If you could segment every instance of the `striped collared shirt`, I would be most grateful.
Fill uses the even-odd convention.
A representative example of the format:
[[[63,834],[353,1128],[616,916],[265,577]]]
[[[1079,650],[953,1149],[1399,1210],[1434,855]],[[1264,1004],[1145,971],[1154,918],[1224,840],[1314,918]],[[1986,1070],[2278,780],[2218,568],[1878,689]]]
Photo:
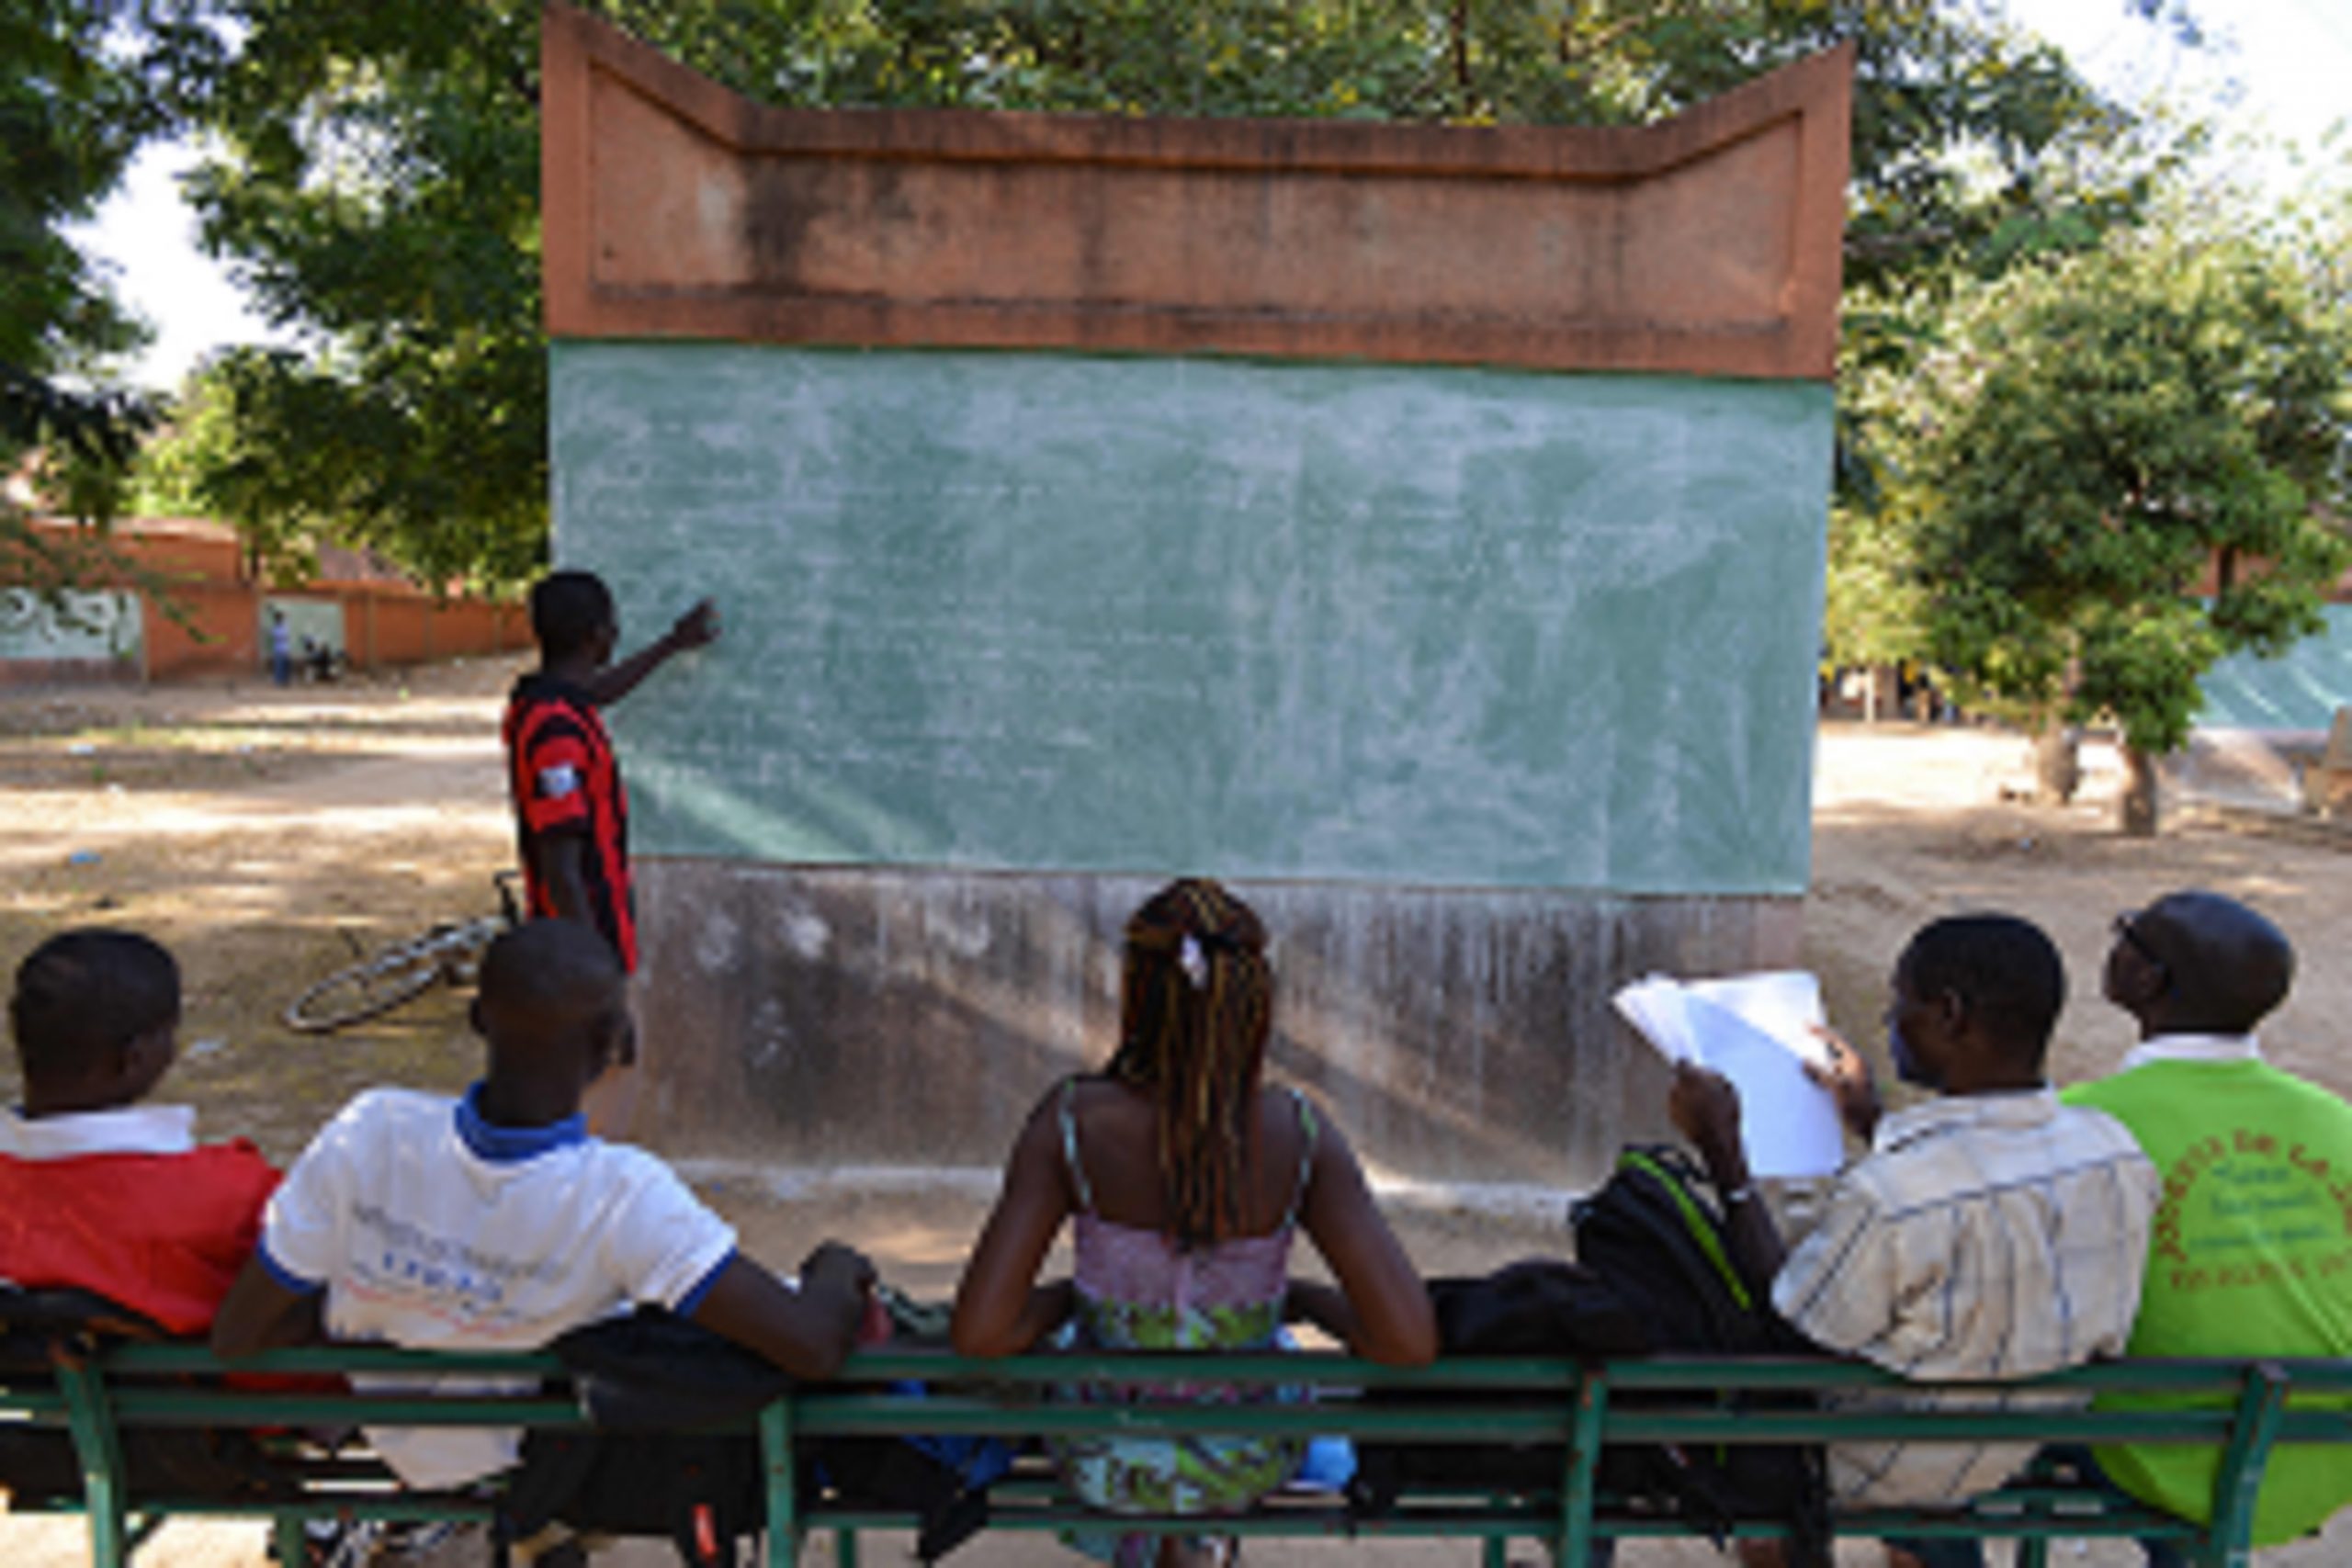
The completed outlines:
[[[2023,1379],[2123,1349],[2135,1314],[2159,1184],[2156,1171],[2119,1121],[2061,1104],[2048,1089],[1939,1098],[1884,1119],[1869,1155],[1847,1169],[1826,1194],[1820,1221],[1790,1256],[1774,1283],[1773,1302],[1788,1321],[1816,1343],[1916,1379]],[[1882,1504],[1955,1502],[2001,1483],[2024,1459],[2031,1445],[1877,1444],[1832,1448],[1831,1485],[1842,1501]],[[2018,1407],[2022,1395],[1908,1396],[1889,1393],[1868,1396],[1880,1402]]]

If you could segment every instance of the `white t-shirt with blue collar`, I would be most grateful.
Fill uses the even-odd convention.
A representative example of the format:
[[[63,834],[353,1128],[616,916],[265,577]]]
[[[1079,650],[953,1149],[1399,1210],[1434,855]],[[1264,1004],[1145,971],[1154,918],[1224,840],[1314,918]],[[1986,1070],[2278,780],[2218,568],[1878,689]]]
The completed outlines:
[[[269,1202],[258,1258],[279,1284],[301,1293],[325,1290],[325,1328],[337,1339],[455,1350],[536,1349],[571,1328],[650,1303],[689,1314],[736,1251],[737,1236],[663,1162],[644,1151],[589,1136],[582,1116],[528,1130],[495,1126],[480,1116],[478,1084],[460,1100],[390,1088],[359,1094],[311,1142]],[[389,1464],[411,1485],[443,1488],[512,1466],[519,1452],[519,1431],[381,1427],[368,1434]],[[513,1380],[436,1380],[435,1392],[508,1392]],[[415,1389],[414,1380],[368,1378],[368,1390]]]

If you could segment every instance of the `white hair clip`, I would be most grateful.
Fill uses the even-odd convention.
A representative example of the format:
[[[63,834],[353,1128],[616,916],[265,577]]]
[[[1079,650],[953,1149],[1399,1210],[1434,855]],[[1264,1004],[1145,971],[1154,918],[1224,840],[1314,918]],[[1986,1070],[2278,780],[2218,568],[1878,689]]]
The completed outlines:
[[[1204,987],[1208,976],[1207,959],[1203,948],[1195,937],[1188,933],[1182,939],[1178,957],[1180,965],[1193,988],[1196,990]]]

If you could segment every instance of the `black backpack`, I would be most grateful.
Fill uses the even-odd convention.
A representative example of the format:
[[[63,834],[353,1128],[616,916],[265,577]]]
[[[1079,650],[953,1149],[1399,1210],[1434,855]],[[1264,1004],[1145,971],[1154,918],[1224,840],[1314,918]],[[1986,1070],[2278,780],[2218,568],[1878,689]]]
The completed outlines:
[[[1730,1263],[1720,1215],[1704,1175],[1678,1149],[1629,1146],[1608,1183],[1570,1210],[1579,1254],[1575,1261],[1529,1258],[1482,1277],[1431,1280],[1430,1285],[1444,1355],[1571,1355],[1594,1359],[1670,1353],[1814,1353],[1747,1290]],[[1725,1445],[1702,1451],[1679,1446],[1620,1444],[1604,1449],[1597,1477],[1602,1492],[1632,1506],[1668,1512],[1721,1543],[1736,1517],[1779,1516],[1789,1521],[1791,1568],[1826,1568],[1830,1551],[1825,1472],[1818,1448]],[[1558,1444],[1492,1445],[1364,1445],[1350,1499],[1357,1511],[1374,1516],[1389,1508],[1400,1486],[1480,1486],[1551,1496],[1560,1485],[1566,1453]],[[1727,1407],[1788,1401],[1724,1394]],[[1523,1396],[1530,1405],[1557,1401],[1555,1392]],[[1414,1404],[1411,1393],[1379,1395],[1385,1404]],[[1619,1404],[1639,1404],[1641,1394],[1612,1395]]]
[[[1569,1206],[1578,1259],[1601,1278],[1645,1327],[1651,1352],[1660,1354],[1817,1355],[1821,1352],[1783,1323],[1770,1303],[1749,1290],[1732,1263],[1722,1206],[1710,1179],[1682,1150],[1669,1145],[1633,1145],[1622,1150],[1611,1178],[1600,1189]],[[1616,1471],[1606,1477],[1626,1496],[1671,1503],[1681,1517],[1720,1540],[1736,1517],[1778,1516],[1788,1523],[1791,1568],[1827,1567],[1831,1550],[1825,1461],[1817,1445],[1721,1445],[1702,1450],[1675,1445],[1635,1445],[1614,1453]],[[1811,1395],[1727,1392],[1715,1395],[1726,1411],[1811,1405]]]
[[[548,1347],[566,1366],[592,1430],[534,1430],[525,1439],[521,1463],[502,1491],[496,1535],[499,1547],[527,1540],[552,1522],[584,1532],[668,1538],[688,1568],[734,1568],[740,1542],[765,1528],[766,1476],[753,1421],[761,1408],[792,1386],[790,1376],[762,1358],[691,1322],[651,1309],[571,1331]],[[986,1525],[988,1484],[1001,1472],[983,1450],[1003,1445],[884,1438],[832,1438],[801,1449],[800,1495],[919,1516],[918,1557],[933,1562]],[[901,1342],[910,1339],[909,1316],[922,1311],[886,1293]]]

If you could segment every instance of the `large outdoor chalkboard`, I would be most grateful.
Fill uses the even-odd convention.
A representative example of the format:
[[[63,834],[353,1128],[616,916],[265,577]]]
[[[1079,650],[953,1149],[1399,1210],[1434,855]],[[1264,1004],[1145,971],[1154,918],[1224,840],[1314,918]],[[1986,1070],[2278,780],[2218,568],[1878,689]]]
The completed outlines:
[[[1066,355],[571,342],[554,347],[553,452],[559,559],[605,571],[621,597],[627,638],[651,634],[695,596],[715,594],[727,622],[722,642],[664,671],[614,713],[642,852],[807,862],[1217,874],[1673,893],[1798,893],[1807,879],[1809,750],[1831,431],[1829,389],[1813,383]]]
[[[2201,682],[2202,704],[2198,721],[2202,726],[2278,730],[2327,731],[2339,706],[2352,703],[2352,604],[2324,605],[2324,627],[2318,634],[2296,643],[2277,658],[2266,659],[2248,652],[2232,655],[2210,670]]]

